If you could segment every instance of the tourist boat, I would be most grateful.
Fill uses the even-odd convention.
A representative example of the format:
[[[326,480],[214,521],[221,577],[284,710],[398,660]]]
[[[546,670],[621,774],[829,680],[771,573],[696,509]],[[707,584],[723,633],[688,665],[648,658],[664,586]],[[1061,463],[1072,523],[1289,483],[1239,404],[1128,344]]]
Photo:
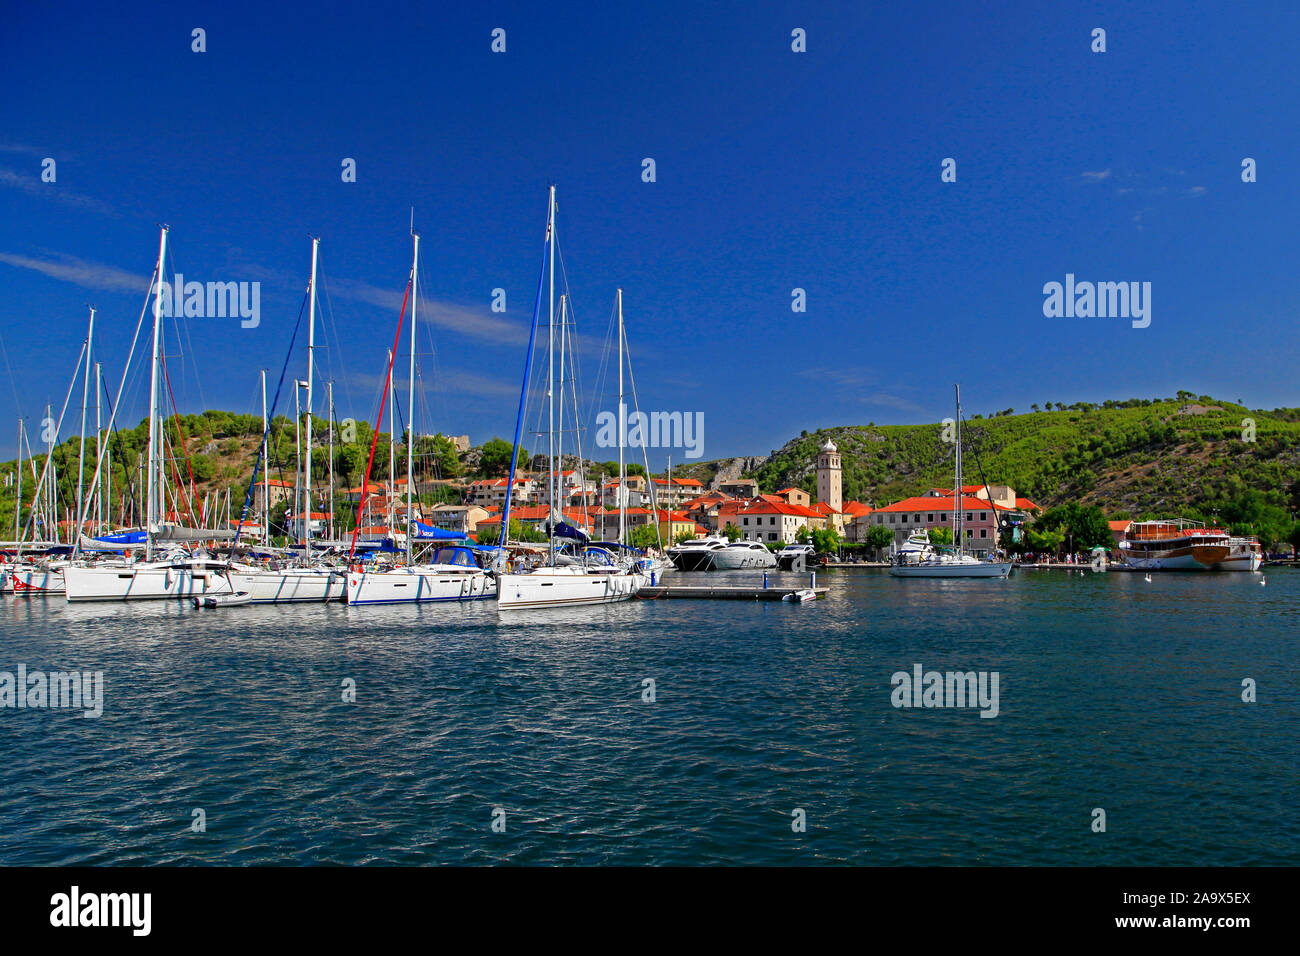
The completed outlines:
[[[955,385],[956,413],[954,508],[952,525],[955,544],[952,550],[934,549],[926,538],[924,545],[918,540],[915,548],[899,549],[890,568],[890,574],[895,577],[918,578],[1008,578],[1012,567],[1010,562],[985,561],[964,553],[962,531],[962,476],[961,411],[959,386]],[[919,535],[909,537],[909,545]]]
[[[1258,542],[1252,538],[1233,538],[1227,531],[1184,519],[1170,519],[1132,522],[1119,546],[1126,566],[1143,571],[1168,570],[1200,571],[1213,570],[1257,571],[1262,564],[1263,557]]]
[[[566,607],[621,602],[631,599],[648,581],[649,576],[611,561],[609,553],[594,549],[583,552],[583,564],[557,564],[555,543],[557,538],[586,542],[587,534],[565,522],[556,507],[558,466],[562,459],[566,296],[561,298],[560,361],[561,428],[555,428],[554,336],[555,197],[555,186],[550,186],[544,263],[550,266],[550,300],[549,312],[550,364],[546,391],[550,415],[549,488],[550,516],[548,523],[549,557],[546,565],[524,573],[498,573],[497,578],[497,611]],[[538,295],[532,322],[507,489],[513,488],[540,310],[542,286],[539,281]],[[619,408],[623,407],[624,326],[621,289],[616,300],[619,341]],[[625,483],[624,452],[626,435],[619,428],[619,479]],[[508,531],[511,496],[508,492],[502,516],[502,545]],[[625,502],[620,506],[620,539],[625,525]],[[555,444],[557,432],[561,440],[558,457]]]
[[[739,540],[734,542],[730,542],[723,548],[711,552],[711,570],[764,569],[776,568],[777,564],[776,557],[763,542]]]
[[[726,549],[730,542],[725,536],[708,536],[707,537],[688,540],[667,549],[666,554],[679,572],[712,570],[714,554]]]

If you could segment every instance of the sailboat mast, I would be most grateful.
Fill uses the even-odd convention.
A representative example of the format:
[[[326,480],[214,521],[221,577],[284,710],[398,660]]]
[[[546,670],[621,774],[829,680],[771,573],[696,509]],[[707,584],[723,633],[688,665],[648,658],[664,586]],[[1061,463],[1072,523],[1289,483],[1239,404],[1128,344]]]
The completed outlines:
[[[564,401],[565,395],[565,361],[567,310],[567,294],[560,294],[560,359],[558,384],[559,388],[559,398],[557,440],[557,460],[558,464],[557,487],[559,498],[559,520],[563,520],[564,497],[563,468]]]
[[[103,456],[102,439],[101,400],[101,363],[95,362],[96,424],[96,458],[98,462]],[[98,534],[103,532],[103,483],[97,480],[95,494],[96,501],[95,508],[95,525]]]
[[[18,427],[18,446],[15,509],[15,525],[14,538],[15,542],[19,542],[20,517],[22,509],[22,470],[23,456],[22,458],[24,434],[22,418],[19,418]]]
[[[411,273],[412,284],[410,330],[410,350],[408,384],[407,441],[406,496],[406,562],[410,566],[412,559],[412,526],[413,518],[412,501],[414,446],[414,389],[416,338],[416,312],[418,300],[418,258],[419,236],[413,233],[413,261]]]
[[[956,407],[956,441],[955,464],[954,511],[955,548],[958,556],[962,555],[962,511],[961,507],[962,497],[962,459],[960,386],[955,383]]]
[[[295,480],[294,484],[293,519],[291,526],[296,524],[301,530],[301,483],[302,461],[301,434],[301,415],[300,390],[304,384],[300,381],[295,379],[294,385],[295,399]]]
[[[312,422],[314,374],[314,336],[316,305],[316,291],[319,238],[313,237],[309,302],[309,317],[307,391],[304,490],[304,518],[303,531],[305,539],[305,560],[310,564],[311,556],[311,524],[312,512],[311,489],[312,467],[312,441],[313,437]]]
[[[336,540],[334,490],[334,461],[333,438],[334,413],[333,390],[333,381],[331,379],[327,384],[328,417],[329,479],[328,499],[329,505],[328,531],[331,542]]]
[[[389,378],[390,436],[389,446],[390,452],[390,466],[388,479],[387,502],[387,518],[388,530],[390,534],[395,534],[394,527],[395,518],[394,514],[393,501],[395,494],[395,391],[395,383],[392,379],[391,370],[395,357],[393,349],[388,349],[388,357],[390,373]]]
[[[622,302],[622,291],[620,287],[617,291],[618,353],[618,421],[619,427],[618,446],[619,492],[618,496],[619,508],[618,541],[621,545],[625,543],[627,479],[625,461],[626,418],[624,400],[624,332]]]
[[[157,402],[160,333],[165,279],[165,262],[168,227],[164,225],[161,230],[154,310],[150,380],[149,411],[148,476],[145,519],[146,541],[146,560],[151,560],[153,555],[154,524],[157,517],[157,486],[162,482],[157,463],[161,456],[160,429]]]
[[[260,374],[261,380],[262,414],[262,459],[264,464],[263,473],[263,546],[268,548],[270,543],[269,526],[270,515],[269,484],[268,433],[266,385],[266,370],[262,369]]]
[[[549,496],[548,505],[553,512],[555,503],[555,463],[554,362],[554,305],[555,287],[554,283],[555,261],[554,255],[556,226],[555,219],[555,185],[549,187],[549,210],[550,226],[548,230],[549,250],[548,331],[548,379],[547,386],[549,423],[548,446],[549,469],[548,484]],[[550,534],[548,540],[549,565],[554,565],[554,535]],[[508,496],[512,490],[507,488]]]
[[[91,351],[93,342],[93,334],[95,307],[88,307],[90,312],[86,345],[86,364],[83,374],[83,396],[79,447],[76,524],[73,534],[74,556],[79,551],[80,539],[85,517],[84,494],[85,432],[89,392]]]

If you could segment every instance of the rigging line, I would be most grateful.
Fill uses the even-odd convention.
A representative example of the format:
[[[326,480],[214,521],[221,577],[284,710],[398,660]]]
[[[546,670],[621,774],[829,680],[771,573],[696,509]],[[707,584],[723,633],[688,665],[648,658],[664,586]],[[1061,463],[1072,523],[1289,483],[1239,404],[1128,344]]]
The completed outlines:
[[[327,319],[327,338],[332,335],[334,348],[327,347],[327,357],[329,361],[330,379],[342,386],[344,404],[350,410],[355,406],[349,386],[349,378],[345,368],[335,368],[334,361],[335,352],[341,357],[347,354],[343,348],[337,321],[332,309],[332,301],[329,296],[327,284],[323,275],[317,275],[318,299],[323,295],[325,312]]]
[[[651,506],[656,518],[655,522],[656,538],[659,547],[662,551],[664,547],[658,512],[659,511],[654,477],[649,465],[645,442],[643,439],[641,446],[643,461],[649,479],[648,483],[651,499]],[[634,373],[632,369],[630,350],[627,345],[626,326],[625,321],[623,339],[627,362],[627,369],[633,395],[634,410],[639,414],[640,412]],[[673,491],[671,485],[666,485],[666,491],[668,495],[668,521],[670,533],[672,526],[672,509]]]
[[[504,547],[508,537],[510,509],[520,444],[522,426],[525,413],[529,380],[533,362],[536,334],[545,279],[551,232],[554,224],[548,210],[548,224],[543,245],[543,253],[532,320],[530,326],[528,349],[524,363],[524,375],[513,445],[511,464],[507,480],[501,530],[497,546]]]
[[[170,381],[166,360],[164,356],[161,362],[167,390],[173,409],[176,426],[190,481],[190,492],[187,499],[184,492],[184,486],[174,460],[172,462],[172,468],[181,494],[182,500],[186,505],[192,519],[194,515],[195,482],[185,434],[182,421]],[[200,520],[206,520],[206,514],[200,514]]]
[[[81,366],[82,361],[86,354],[86,342],[83,341],[74,373],[70,381],[68,392],[63,405],[54,434],[56,439],[61,429],[63,421]],[[54,457],[54,452],[57,446],[53,445],[47,454],[38,487],[43,486],[45,482]],[[26,538],[27,530],[26,526],[18,544],[18,555],[21,556],[22,542]],[[29,517],[28,525],[32,523],[35,517],[35,508]],[[54,489],[54,496],[57,497],[57,489]],[[57,534],[57,528],[53,529]]]
[[[280,396],[289,362],[293,355],[296,340],[302,321],[302,317],[307,305],[310,290],[304,297],[280,374],[273,402],[267,413],[267,424],[262,433],[262,439],[258,444],[258,454],[232,542],[227,560],[232,559],[249,512],[263,458],[263,448],[269,448],[269,436],[274,420],[274,411]],[[269,499],[265,504],[267,528],[269,532],[270,512]],[[310,524],[310,516],[308,516],[308,531]]]
[[[1002,526],[998,518],[997,509],[992,497],[990,488],[974,443],[971,443],[970,449],[972,455],[975,459],[978,470],[982,479],[989,503],[990,511],[994,518],[995,530],[994,545],[998,544],[997,534]],[[959,503],[962,495],[962,488],[954,488],[954,496]],[[964,421],[969,421],[966,416],[962,416]]]
[[[131,363],[139,337],[144,317],[148,310],[149,300],[160,274],[158,262],[152,271],[149,286],[128,353],[119,385],[116,399],[110,403],[111,409],[109,427],[113,427],[118,409],[120,408],[122,392],[125,387],[131,367]],[[94,477],[91,482],[93,486],[99,481],[107,443],[99,450]],[[73,557],[79,553],[79,537],[74,549]]]
[[[179,351],[176,357],[183,358],[188,354],[198,354],[194,348],[192,336],[187,324],[181,324],[181,315],[172,315],[172,322],[175,338]],[[209,407],[204,396],[201,381],[196,373],[194,377],[194,387],[198,393],[200,407],[205,408]],[[177,268],[175,261],[175,241],[171,240],[168,245],[168,252],[173,264],[173,274],[176,274]],[[185,369],[182,363],[181,374],[184,375]],[[235,314],[238,315],[238,307]]]
[[[379,434],[379,430],[382,425],[394,363],[401,334],[406,307],[411,293],[411,283],[408,279],[404,293],[403,302],[392,348],[389,353],[387,372],[379,407],[379,413],[372,441],[369,459],[359,498],[357,517],[357,524],[353,531],[349,553],[349,563],[355,554],[356,540],[368,493],[369,481]]]
[[[108,401],[110,412],[110,427],[113,436],[117,437],[119,458],[122,465],[133,511],[134,513],[136,504],[134,473],[134,469],[128,471],[126,467],[126,452],[123,439],[120,431],[116,426],[114,420],[114,410],[112,397],[109,393],[106,378],[100,381],[103,387],[104,396]],[[105,445],[109,445],[106,440]]]
[[[8,375],[14,396],[16,410],[20,419],[25,417],[22,410],[22,405],[16,385],[16,381],[13,374],[3,336],[0,336],[0,353],[3,357],[6,371]]]

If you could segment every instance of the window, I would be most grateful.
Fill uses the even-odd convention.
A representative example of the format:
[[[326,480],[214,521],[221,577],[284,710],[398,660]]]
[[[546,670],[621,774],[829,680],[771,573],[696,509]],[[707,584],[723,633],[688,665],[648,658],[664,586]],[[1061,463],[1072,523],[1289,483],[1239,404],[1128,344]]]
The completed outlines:
[[[778,535],[774,532],[769,533],[769,541],[777,541]]]
[[[927,513],[927,523],[934,523],[934,517],[933,513]]]
[[[973,513],[966,513],[965,519],[967,523],[973,522]]]
[[[941,519],[944,523],[948,521],[948,514],[946,513],[941,513]]]
[[[745,517],[743,520],[744,525],[747,526],[749,525],[749,518]]]
[[[987,521],[987,512],[981,512],[980,515],[980,520],[983,521]]]
[[[770,525],[774,525],[776,524],[776,520],[775,516],[774,516],[769,519],[769,523]]]
[[[988,534],[986,529],[981,528],[980,531],[980,538],[987,538]]]
[[[921,517],[919,513],[914,516],[914,519],[916,523],[920,523],[921,521]]]
[[[965,529],[965,535],[968,540],[974,535],[972,529]]]
[[[905,524],[908,523],[908,518],[907,514],[902,514],[901,517],[901,522]]]

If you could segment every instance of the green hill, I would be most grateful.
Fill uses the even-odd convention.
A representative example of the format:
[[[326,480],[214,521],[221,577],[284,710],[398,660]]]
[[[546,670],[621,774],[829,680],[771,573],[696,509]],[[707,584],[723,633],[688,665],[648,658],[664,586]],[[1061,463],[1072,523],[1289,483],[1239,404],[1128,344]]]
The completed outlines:
[[[1268,509],[1271,521],[1294,524],[1291,514],[1300,510],[1300,409],[1251,410],[1238,404],[1182,392],[1176,398],[1083,403],[1017,415],[1010,409],[988,418],[973,416],[964,423],[965,482],[1007,483],[1045,507],[1072,501],[1101,507],[1109,517],[1185,516],[1238,522],[1246,512]],[[791,485],[816,493],[815,462],[820,446],[831,437],[842,455],[844,497],[883,504],[952,483],[953,447],[940,440],[941,424],[847,426],[804,432],[748,473],[766,493]],[[695,465],[695,477],[711,477],[719,463]]]

